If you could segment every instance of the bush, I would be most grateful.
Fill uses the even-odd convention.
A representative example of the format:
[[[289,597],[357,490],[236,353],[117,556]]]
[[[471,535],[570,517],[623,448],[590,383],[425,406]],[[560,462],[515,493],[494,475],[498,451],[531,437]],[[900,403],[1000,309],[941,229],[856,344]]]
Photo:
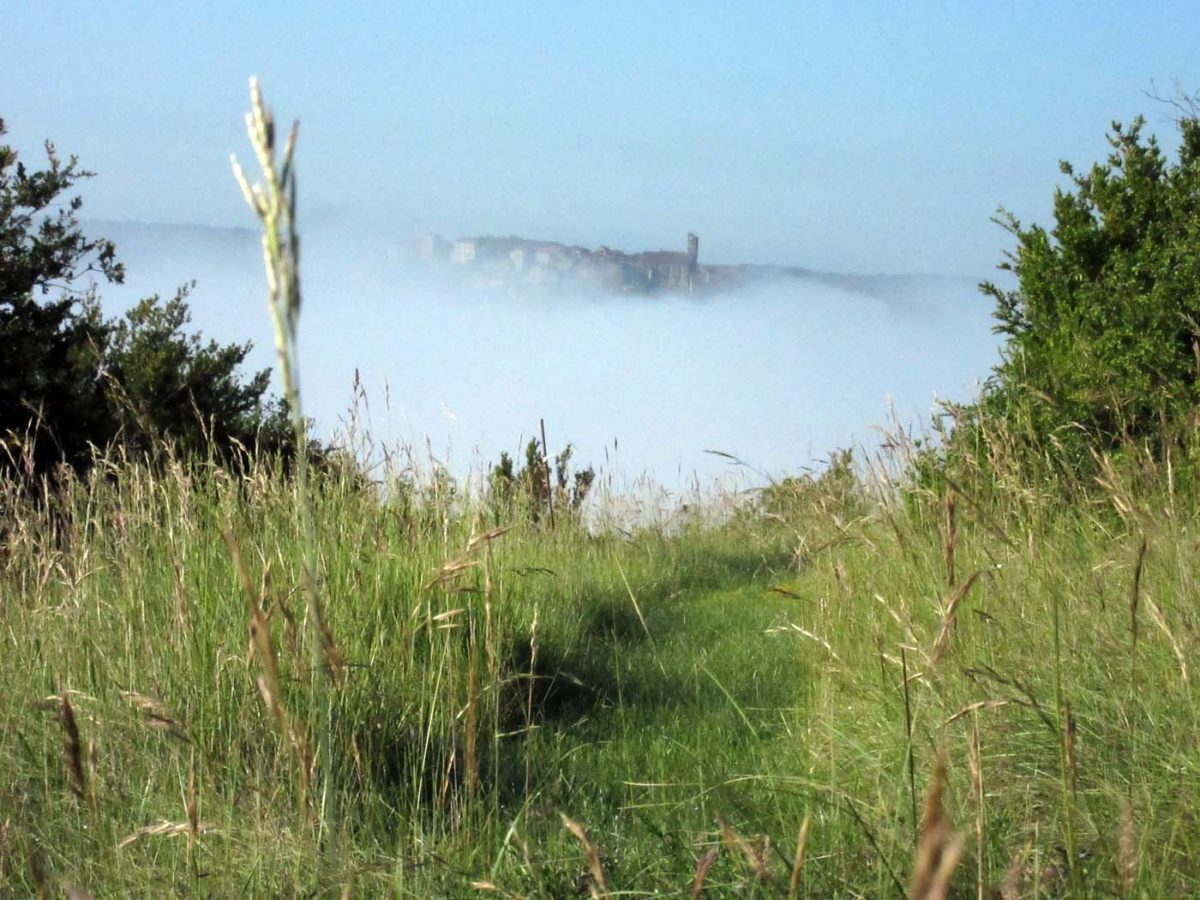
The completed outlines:
[[[960,410],[951,452],[984,458],[996,456],[991,437],[1000,433],[1027,469],[1043,468],[1047,458],[1071,476],[1093,472],[1098,456],[1127,449],[1159,459],[1187,441],[1195,423],[1200,350],[1200,122],[1194,115],[1180,120],[1181,141],[1178,162],[1170,163],[1153,137],[1143,139],[1140,117],[1127,128],[1115,122],[1110,135],[1111,155],[1082,174],[1061,163],[1074,187],[1055,192],[1053,229],[1026,227],[1004,210],[998,220],[1016,239],[1017,245],[998,268],[1015,274],[1019,286],[1007,291],[988,281],[980,289],[995,302],[996,331],[1007,338],[1001,361],[977,405]]]
[[[516,471],[511,455],[502,451],[499,463],[493,466],[489,475],[488,500],[496,522],[510,521],[519,515],[528,516],[531,521],[538,522],[545,516],[550,518],[559,517],[576,520],[595,480],[594,468],[572,471],[571,464],[574,448],[569,443],[554,459],[553,471],[549,460],[544,456],[537,439],[531,439],[526,446],[524,467]]]
[[[113,242],[85,237],[77,220],[81,197],[63,197],[91,173],[79,168],[75,156],[64,163],[48,142],[46,170],[29,172],[11,147],[0,145],[0,447],[0,466],[39,476],[63,462],[80,472],[90,467],[96,449],[118,443],[137,453],[153,453],[166,446],[184,454],[214,455],[223,462],[236,458],[240,449],[287,452],[294,444],[284,405],[267,397],[269,371],[262,371],[244,380],[239,371],[251,344],[222,346],[183,331],[189,320],[185,288],[164,304],[157,296],[145,300],[119,320],[107,320],[101,315],[94,285],[80,286],[95,274],[113,283],[124,280]]]

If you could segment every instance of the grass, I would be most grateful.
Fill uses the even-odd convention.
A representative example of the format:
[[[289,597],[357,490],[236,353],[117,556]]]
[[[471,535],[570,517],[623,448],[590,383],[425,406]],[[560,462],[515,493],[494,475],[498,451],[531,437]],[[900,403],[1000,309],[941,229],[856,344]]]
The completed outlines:
[[[292,470],[260,458],[234,474],[205,461],[165,457],[152,466],[114,454],[39,499],[0,479],[0,896],[504,896],[879,897],[1190,896],[1199,892],[1197,700],[1189,666],[1195,655],[1200,488],[1182,463],[1166,468],[1130,452],[1088,482],[1022,481],[1006,459],[991,459],[988,473],[916,481],[902,442],[862,480],[840,458],[823,476],[787,480],[731,514],[691,511],[628,531],[600,497],[591,529],[561,505],[554,524],[517,506],[503,511],[463,486],[393,466],[374,485],[352,465]],[[281,358],[292,360],[298,296],[282,289]],[[268,262],[287,258],[287,240],[268,226]]]
[[[3,716],[1,818],[30,844],[6,859],[6,877],[24,879],[26,850],[43,846],[63,879],[83,885],[111,884],[131,893],[153,888],[146,875],[178,887],[194,876],[211,891],[299,891],[315,873],[308,851],[319,836],[289,736],[255,682],[275,682],[276,700],[299,722],[307,721],[309,658],[304,649],[301,549],[292,527],[290,486],[279,472],[257,472],[239,482],[215,470],[155,472],[129,465],[115,482],[100,472],[90,482],[68,484],[53,511],[19,503],[4,562]],[[563,750],[550,734],[569,735],[593,707],[599,724],[614,708],[659,710],[667,686],[689,675],[665,626],[671,611],[762,568],[760,556],[731,556],[703,541],[590,537],[579,528],[546,532],[526,523],[470,553],[470,514],[424,509],[409,518],[354,483],[330,475],[313,496],[330,625],[348,665],[335,702],[332,739],[339,789],[336,803],[353,823],[338,857],[371,859],[371,877],[393,879],[396,866],[426,866],[424,847],[452,845],[504,827],[500,812],[523,800],[527,778],[549,794],[581,776],[570,753],[549,782],[541,764]],[[74,709],[83,764],[63,766],[63,709]],[[671,661],[670,682],[645,681],[637,668],[654,656]],[[200,818],[189,830],[126,839],[161,822],[187,824],[189,804]],[[226,536],[237,546],[255,595],[250,612]],[[632,609],[625,577],[647,610],[648,639]],[[466,773],[468,721],[475,724],[475,776]],[[693,638],[716,628],[711,609],[697,620]],[[697,697],[718,695],[712,681],[699,681]],[[715,661],[707,668],[717,679],[729,676]],[[263,675],[274,653],[278,675]],[[463,560],[475,564],[439,579]]]
[[[1065,506],[1035,516],[960,503],[950,530],[944,500],[912,494],[907,503],[885,503],[827,482],[795,481],[785,508],[629,535],[519,520],[498,534],[487,507],[464,501],[399,505],[336,469],[314,478],[313,517],[329,625],[346,668],[331,694],[329,798],[307,795],[315,772],[313,738],[281,727],[270,693],[296,723],[312,721],[310,634],[303,629],[303,546],[294,526],[292,484],[280,470],[259,466],[240,479],[202,465],[153,470],[125,461],[65,486],[50,505],[7,495],[12,517],[3,558],[0,669],[0,884],[7,893],[179,894],[464,896],[480,891],[560,897],[599,888],[598,863],[607,890],[714,896],[787,896],[802,822],[808,826],[797,896],[905,894],[930,813],[919,813],[944,753],[942,835],[963,859],[953,871],[955,896],[1011,885],[1009,894],[1186,896],[1196,890],[1197,700],[1187,666],[1195,651],[1196,504],[1176,490],[1174,511],[1127,491],[1117,505]],[[341,829],[321,829],[323,804],[340,811]],[[953,529],[953,582],[948,584],[947,537]],[[230,556],[236,545],[251,596]]]

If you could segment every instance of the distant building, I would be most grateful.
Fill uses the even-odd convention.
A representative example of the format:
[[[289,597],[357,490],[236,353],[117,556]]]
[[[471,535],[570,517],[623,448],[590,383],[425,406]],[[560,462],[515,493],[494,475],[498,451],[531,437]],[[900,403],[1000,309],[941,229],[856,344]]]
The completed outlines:
[[[639,269],[646,280],[648,287],[692,291],[696,276],[699,272],[698,256],[699,240],[695,234],[687,233],[687,252],[669,251],[643,252],[630,258],[635,266]]]
[[[477,251],[477,244],[475,240],[471,239],[460,239],[455,241],[451,257],[451,261],[457,265],[465,265],[471,263],[476,259]]]
[[[422,258],[430,260],[449,260],[453,265],[467,268],[479,283],[504,283],[516,280],[537,284],[575,282],[590,289],[612,292],[651,293],[658,291],[693,291],[698,281],[709,282],[711,273],[698,265],[699,238],[689,231],[685,252],[665,250],[628,254],[602,245],[594,251],[555,242],[530,240],[514,236],[460,238],[451,245],[435,235],[423,236],[419,251]]]
[[[444,262],[450,256],[452,245],[438,234],[433,232],[424,232],[416,236],[413,246],[416,257],[422,261],[429,264]]]

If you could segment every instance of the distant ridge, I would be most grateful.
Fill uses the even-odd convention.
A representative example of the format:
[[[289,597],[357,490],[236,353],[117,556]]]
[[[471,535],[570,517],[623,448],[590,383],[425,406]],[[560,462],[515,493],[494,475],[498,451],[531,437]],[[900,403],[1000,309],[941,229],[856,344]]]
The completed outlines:
[[[446,240],[430,231],[409,239],[382,242],[392,262],[419,266],[475,288],[511,287],[517,285],[550,291],[557,287],[584,290],[602,294],[683,294],[714,296],[748,288],[792,282],[820,285],[868,297],[890,300],[913,298],[931,291],[961,290],[974,292],[978,279],[942,274],[838,273],[792,265],[758,264],[706,264],[699,259],[699,239],[690,234],[688,251],[659,250],[630,253],[602,245],[592,250],[551,240],[486,236]],[[85,233],[114,240],[119,258],[132,268],[169,260],[185,268],[194,259],[197,278],[206,264],[216,258],[227,264],[245,261],[258,265],[260,252],[258,233],[251,227],[102,219],[83,220]]]
[[[478,288],[524,286],[544,287],[558,285],[602,293],[651,295],[658,294],[712,295],[768,283],[798,280],[874,297],[892,297],[917,291],[974,286],[975,280],[955,276],[832,273],[796,266],[753,264],[706,264],[699,257],[700,238],[688,232],[685,249],[629,252],[602,245],[594,249],[516,236],[471,236],[450,241],[431,231],[416,235],[404,248],[409,259]]]

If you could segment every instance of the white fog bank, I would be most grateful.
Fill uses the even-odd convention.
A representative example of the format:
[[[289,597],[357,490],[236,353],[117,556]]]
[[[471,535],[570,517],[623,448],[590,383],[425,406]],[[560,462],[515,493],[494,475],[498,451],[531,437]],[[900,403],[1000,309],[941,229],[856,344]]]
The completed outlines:
[[[594,464],[619,480],[647,474],[665,486],[681,488],[695,476],[703,481],[728,470],[729,461],[705,451],[722,450],[774,478],[823,461],[832,449],[877,441],[872,425],[887,423],[893,406],[900,421],[923,427],[938,397],[968,401],[996,361],[989,304],[967,279],[874,279],[871,295],[806,280],[787,280],[707,297],[550,294],[521,295],[503,288],[487,291],[455,287],[405,264],[396,241],[331,229],[305,233],[302,248],[301,376],[305,408],[326,438],[345,429],[356,370],[368,397],[371,435],[380,442],[408,444],[423,458],[427,446],[456,472],[519,449],[544,417],[552,452],[571,441],[580,465]],[[197,280],[190,302],[194,326],[219,342],[254,340],[253,366],[272,366],[273,354],[258,240],[251,231],[95,222],[88,230],[114,239],[129,271],[126,285],[101,287],[105,310],[114,315],[149,293],[171,294],[180,283]]]

